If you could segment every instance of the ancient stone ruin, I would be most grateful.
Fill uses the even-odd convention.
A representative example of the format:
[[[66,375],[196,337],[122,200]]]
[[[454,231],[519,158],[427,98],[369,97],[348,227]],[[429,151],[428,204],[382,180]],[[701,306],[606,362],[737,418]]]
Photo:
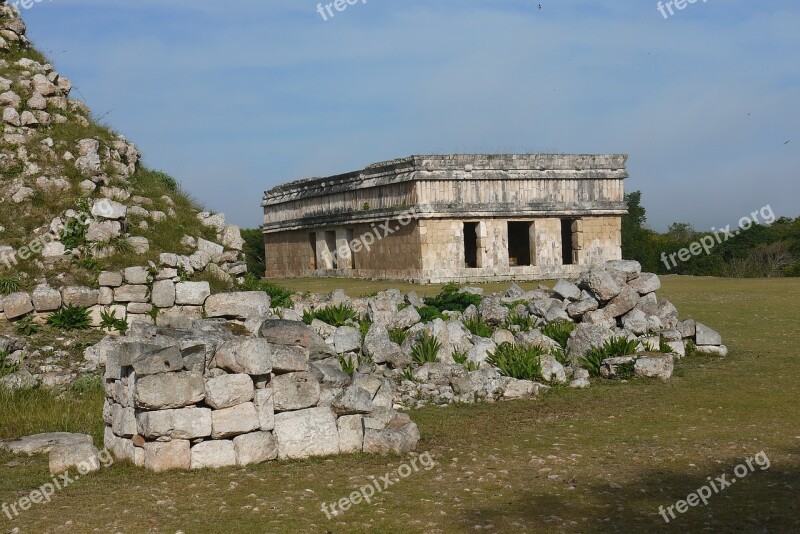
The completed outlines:
[[[555,278],[576,275],[590,266],[621,258],[621,215],[625,214],[624,187],[626,155],[497,155],[416,156],[375,164],[354,173],[291,182],[266,192],[263,201],[267,277],[294,277],[314,275],[400,279],[424,283],[469,282]]]
[[[702,324],[681,317],[670,301],[655,296],[661,282],[655,274],[642,273],[638,262],[614,261],[585,272],[572,281],[560,280],[554,287],[525,291],[514,284],[503,294],[484,294],[480,288],[461,287],[459,294],[475,296],[475,302],[462,311],[445,310],[439,317],[423,320],[426,302],[415,294],[389,290],[371,297],[349,298],[340,290],[328,295],[295,295],[292,308],[270,308],[265,293],[247,292],[211,296],[205,303],[206,314],[218,318],[194,320],[190,329],[178,329],[135,323],[126,337],[109,337],[86,352],[104,365],[107,400],[104,411],[106,427],[105,446],[118,458],[126,458],[150,470],[230,466],[274,460],[359,452],[402,453],[415,449],[420,433],[409,417],[395,410],[533,397],[557,384],[584,389],[591,385],[586,355],[610,340],[619,338],[628,343],[626,352],[599,360],[591,375],[597,379],[671,378],[676,360],[695,354],[727,356],[720,334]],[[541,371],[529,378],[512,377],[493,358],[500,349],[511,346],[535,350]],[[432,361],[418,361],[414,351],[427,336],[439,343]],[[320,319],[331,308],[349,310],[346,320]],[[548,325],[569,325],[563,340],[548,336]],[[484,326],[482,332],[473,332],[476,322]]]
[[[138,324],[129,338],[108,343],[103,349],[106,360],[105,446],[116,457],[153,471],[245,465],[273,460],[361,452],[402,453],[414,450],[420,435],[408,416],[393,411],[391,389],[379,381],[375,391],[370,380],[353,380],[339,368],[319,361],[335,354],[319,336],[300,322],[265,320],[253,336],[235,336],[224,320],[199,320],[191,330],[164,329]]]

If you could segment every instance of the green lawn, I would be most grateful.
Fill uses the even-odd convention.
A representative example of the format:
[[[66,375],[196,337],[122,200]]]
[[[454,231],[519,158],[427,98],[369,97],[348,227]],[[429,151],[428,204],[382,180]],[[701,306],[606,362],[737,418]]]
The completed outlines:
[[[19,526],[22,532],[260,532],[291,533],[408,532],[453,533],[480,532],[698,532],[800,532],[800,515],[797,493],[800,489],[800,330],[800,280],[729,280],[667,277],[661,295],[672,299],[684,317],[693,317],[720,330],[732,352],[727,359],[696,358],[682,361],[672,382],[597,383],[586,391],[555,390],[532,401],[426,409],[412,413],[423,435],[418,452],[429,451],[437,463],[430,471],[420,470],[374,498],[329,521],[320,510],[321,503],[338,500],[369,481],[399,467],[403,458],[374,456],[344,457],[208,472],[152,474],[119,464],[85,478],[11,522],[0,516],[2,532]],[[756,471],[666,525],[657,510],[670,505],[707,483],[707,478],[732,473],[733,467],[763,450],[771,461],[770,469]],[[49,480],[45,458],[0,457],[0,501],[12,502]],[[30,428],[19,423],[20,414],[0,405],[0,428]],[[70,429],[96,432],[97,424],[79,419]],[[45,418],[39,418],[41,429],[52,430]]]

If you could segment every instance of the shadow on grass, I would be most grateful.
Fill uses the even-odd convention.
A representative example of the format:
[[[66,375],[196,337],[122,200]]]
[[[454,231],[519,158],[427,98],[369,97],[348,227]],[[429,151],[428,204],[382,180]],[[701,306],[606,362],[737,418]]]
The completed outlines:
[[[573,490],[548,492],[548,486],[543,481],[541,489],[516,494],[516,498],[501,510],[482,508],[468,510],[463,518],[468,524],[481,525],[493,524],[496,531],[524,526],[525,531],[628,532],[694,532],[698,531],[727,532],[800,532],[800,506],[796,494],[800,486],[800,462],[772,461],[770,467],[764,471],[756,462],[742,479],[734,476],[734,468],[745,462],[743,458],[732,458],[690,474],[676,471],[652,470],[636,480],[621,486],[605,482],[582,487],[578,482]],[[666,509],[699,489],[724,474],[728,481],[736,479],[735,483],[708,497],[706,506],[701,502],[681,514],[676,510],[674,520]],[[661,506],[670,520],[667,525],[659,510]],[[783,457],[798,458],[799,449]]]

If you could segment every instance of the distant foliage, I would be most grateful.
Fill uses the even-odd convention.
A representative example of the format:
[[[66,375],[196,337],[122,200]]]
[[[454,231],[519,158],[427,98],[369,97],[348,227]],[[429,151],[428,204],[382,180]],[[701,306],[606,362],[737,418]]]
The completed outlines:
[[[721,242],[710,232],[698,232],[688,223],[676,222],[671,224],[667,232],[660,233],[646,227],[646,211],[642,204],[641,192],[635,191],[625,196],[629,214],[622,218],[622,251],[624,259],[634,259],[641,263],[644,271],[660,274],[672,274],[742,278],[800,276],[800,216],[794,219],[783,217],[776,219],[771,225],[757,224],[726,239],[724,233],[719,232]],[[675,265],[668,257],[699,242],[704,238],[715,240],[709,254],[691,255],[689,261],[682,261],[674,255]],[[731,227],[730,232],[736,232],[737,228]],[[765,219],[756,223],[767,223]]]
[[[248,269],[248,273],[252,273],[258,277],[264,276],[266,272],[265,257],[265,250],[264,235],[261,229],[243,229],[240,233],[245,242],[243,249]]]

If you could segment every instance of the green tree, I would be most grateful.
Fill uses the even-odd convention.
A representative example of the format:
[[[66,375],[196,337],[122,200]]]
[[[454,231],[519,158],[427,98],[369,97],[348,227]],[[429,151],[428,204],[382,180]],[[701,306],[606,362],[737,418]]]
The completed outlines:
[[[265,260],[265,256],[264,235],[261,229],[242,229],[241,234],[245,242],[243,250],[246,257],[248,272],[259,278],[263,277],[266,271]]]

